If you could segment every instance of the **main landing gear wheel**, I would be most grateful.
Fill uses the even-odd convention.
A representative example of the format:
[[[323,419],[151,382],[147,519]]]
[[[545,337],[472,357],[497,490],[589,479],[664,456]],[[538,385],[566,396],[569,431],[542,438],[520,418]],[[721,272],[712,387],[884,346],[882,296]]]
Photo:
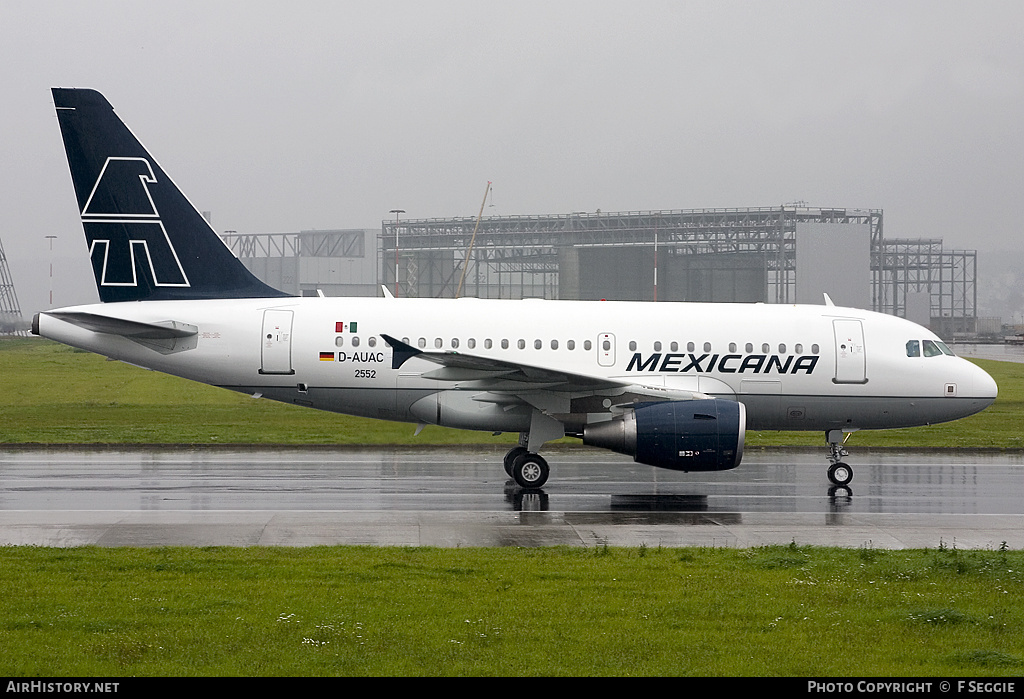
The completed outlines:
[[[514,460],[520,456],[529,453],[527,448],[523,446],[515,446],[507,452],[503,459],[503,466],[505,471],[508,476],[512,477],[513,474],[512,469]]]
[[[845,486],[851,482],[853,478],[853,468],[842,462],[832,463],[828,470],[828,478],[834,485],[841,486]]]
[[[541,488],[547,481],[549,474],[549,467],[545,459],[537,454],[527,452],[516,457],[513,461],[511,475],[518,485],[525,489],[534,489]]]

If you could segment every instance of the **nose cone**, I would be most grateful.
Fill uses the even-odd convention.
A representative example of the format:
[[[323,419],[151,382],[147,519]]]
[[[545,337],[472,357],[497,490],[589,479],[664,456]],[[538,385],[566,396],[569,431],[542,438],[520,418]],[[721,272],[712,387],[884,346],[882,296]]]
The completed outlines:
[[[963,416],[974,414],[983,410],[991,405],[996,399],[998,392],[998,386],[992,377],[985,371],[976,365],[966,360],[962,360],[964,365],[960,371],[959,382],[960,390],[959,395],[967,401],[961,401],[961,407],[966,410]]]
[[[986,401],[983,407],[987,407],[993,403],[998,394],[998,387],[995,381],[986,371],[971,363],[973,388],[971,396]]]

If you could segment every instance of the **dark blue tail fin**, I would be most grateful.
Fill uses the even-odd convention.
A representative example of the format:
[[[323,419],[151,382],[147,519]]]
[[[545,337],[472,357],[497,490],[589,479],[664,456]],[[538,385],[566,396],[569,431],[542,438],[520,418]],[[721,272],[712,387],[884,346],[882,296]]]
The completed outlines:
[[[196,210],[114,112],[107,100],[95,90],[54,88],[52,91],[101,301],[105,302],[148,300],[235,298],[288,296],[257,280],[230,252],[203,217]]]

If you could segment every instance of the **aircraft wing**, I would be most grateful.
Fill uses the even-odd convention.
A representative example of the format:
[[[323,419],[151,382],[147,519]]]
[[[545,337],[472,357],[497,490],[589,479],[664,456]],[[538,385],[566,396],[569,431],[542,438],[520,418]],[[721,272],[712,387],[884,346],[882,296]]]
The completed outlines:
[[[587,392],[604,389],[623,389],[633,384],[628,382],[540,367],[454,351],[434,352],[420,350],[383,333],[382,338],[393,348],[393,368],[397,369],[413,357],[437,364],[440,368],[421,374],[424,378],[449,381],[479,383],[479,388],[492,390],[529,389],[542,389],[572,392]]]
[[[393,368],[398,368],[413,357],[437,364],[439,368],[423,373],[422,378],[456,382],[463,388],[482,391],[473,400],[503,404],[522,403],[530,404],[546,414],[565,420],[571,414],[616,412],[637,402],[704,399],[706,395],[690,391],[647,385],[630,381],[570,372],[452,351],[434,352],[420,350],[385,334],[383,338],[393,349]]]

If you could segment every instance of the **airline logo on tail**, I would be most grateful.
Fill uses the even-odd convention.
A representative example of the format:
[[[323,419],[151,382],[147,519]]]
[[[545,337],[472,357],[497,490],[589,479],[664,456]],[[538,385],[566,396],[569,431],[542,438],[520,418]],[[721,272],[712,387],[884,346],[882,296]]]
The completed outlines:
[[[105,287],[139,287],[139,274],[148,275],[148,287],[189,287],[190,284],[161,219],[149,188],[157,182],[151,163],[143,157],[108,157],[88,198],[81,214],[96,278],[99,285]]]

